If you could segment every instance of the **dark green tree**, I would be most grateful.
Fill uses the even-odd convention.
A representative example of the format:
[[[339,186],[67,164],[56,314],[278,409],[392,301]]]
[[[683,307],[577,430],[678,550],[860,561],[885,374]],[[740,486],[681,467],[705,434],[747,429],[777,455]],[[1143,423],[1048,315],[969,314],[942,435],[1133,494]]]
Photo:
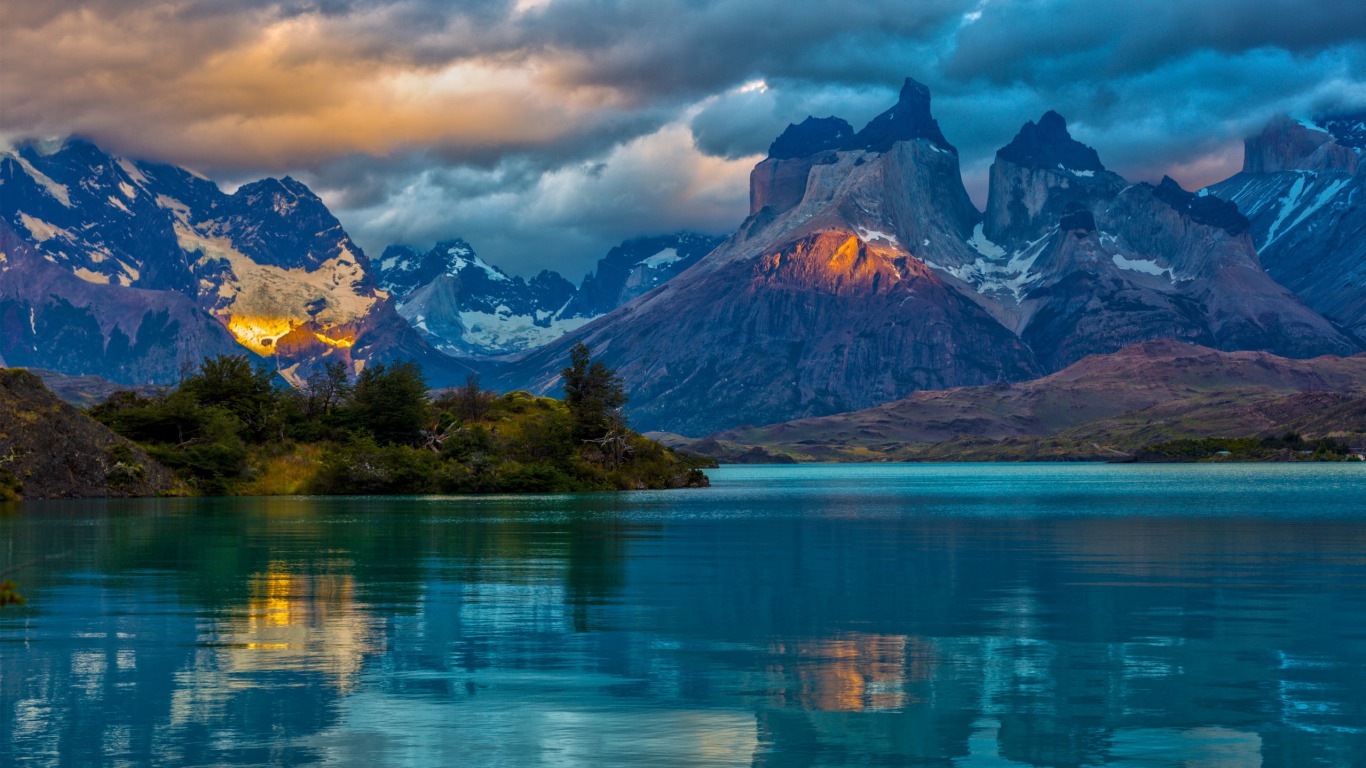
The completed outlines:
[[[184,380],[178,392],[190,398],[201,407],[218,407],[240,420],[252,436],[259,438],[263,436],[279,396],[272,384],[273,374],[267,369],[253,366],[245,355],[221,355],[203,360],[198,371]]]
[[[347,409],[352,424],[369,431],[380,444],[417,445],[428,422],[427,386],[421,367],[413,361],[400,361],[387,365],[381,363],[367,366],[356,380]]]
[[[565,404],[570,412],[573,438],[580,441],[596,441],[625,428],[623,409],[628,400],[619,375],[599,360],[592,360],[590,347],[579,341],[570,351],[570,366],[562,370]]]

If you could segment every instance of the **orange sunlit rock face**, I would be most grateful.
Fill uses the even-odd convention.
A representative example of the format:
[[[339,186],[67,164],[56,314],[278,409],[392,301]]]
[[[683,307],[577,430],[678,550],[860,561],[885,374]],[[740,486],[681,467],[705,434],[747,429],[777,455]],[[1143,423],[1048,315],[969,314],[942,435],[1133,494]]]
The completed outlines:
[[[316,323],[299,323],[286,318],[277,318],[238,316],[227,317],[227,327],[239,342],[253,351],[264,356],[306,354],[311,351],[324,351],[328,348],[349,349],[355,344],[355,331],[347,325],[325,329]]]
[[[227,328],[240,343],[258,354],[267,356],[275,354],[275,345],[278,340],[292,330],[293,324],[286,318],[253,317],[245,316],[230,316],[227,320]]]
[[[777,252],[765,256],[755,264],[755,287],[777,283],[816,289],[838,295],[868,295],[887,292],[898,284],[913,278],[934,278],[923,262],[900,251],[877,243],[870,243],[848,231],[832,230],[804,238]]]

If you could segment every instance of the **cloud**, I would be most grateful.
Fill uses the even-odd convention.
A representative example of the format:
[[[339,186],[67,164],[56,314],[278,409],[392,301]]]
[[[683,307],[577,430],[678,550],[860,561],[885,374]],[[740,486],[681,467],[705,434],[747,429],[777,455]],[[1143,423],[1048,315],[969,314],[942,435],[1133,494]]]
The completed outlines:
[[[458,234],[509,272],[528,275],[549,267],[577,281],[612,246],[631,235],[668,233],[683,230],[723,233],[737,227],[747,208],[747,178],[755,158],[729,160],[699,153],[686,126],[675,123],[622,144],[593,159],[544,172],[525,158],[511,158],[490,169],[433,167],[417,171],[367,205],[347,209],[344,199],[320,183],[325,199],[339,204],[339,214],[363,246],[376,255],[384,243],[403,241],[424,245]]]
[[[806,0],[462,0],[0,0],[0,136],[84,134],[114,152],[186,165],[228,182],[289,172],[318,187],[369,251],[398,240],[424,244],[464,235],[491,260],[523,273],[558,264],[578,273],[609,246],[629,236],[688,227],[720,232],[745,215],[747,168],[789,122],[834,113],[859,126],[892,103],[903,76],[912,75],[933,88],[935,114],[960,153],[967,185],[980,205],[992,156],[1024,122],[1051,108],[1066,114],[1076,136],[1096,147],[1107,164],[1137,181],[1171,173],[1190,188],[1237,169],[1239,140],[1272,114],[1366,106],[1366,5],[1356,0],[1138,0],[1134,2],[955,0]]]

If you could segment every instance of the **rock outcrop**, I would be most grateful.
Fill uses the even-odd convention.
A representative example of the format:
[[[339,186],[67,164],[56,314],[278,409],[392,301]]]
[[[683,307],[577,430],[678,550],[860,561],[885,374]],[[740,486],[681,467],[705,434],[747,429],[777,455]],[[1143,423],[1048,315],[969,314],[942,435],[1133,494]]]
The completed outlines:
[[[625,377],[632,400],[632,415],[642,427],[695,435],[742,423],[757,424],[875,405],[917,390],[1027,379],[1141,341],[1170,338],[1228,350],[1254,349],[1292,357],[1355,353],[1362,347],[1270,278],[1259,265],[1247,219],[1227,202],[1186,192],[1173,181],[1133,185],[1105,168],[1095,150],[1072,138],[1061,115],[1051,112],[1025,126],[996,157],[985,218],[973,207],[962,185],[957,156],[930,113],[928,89],[908,80],[897,104],[857,132],[839,118],[812,118],[788,127],[751,174],[751,214],[738,231],[690,269],[657,289],[509,366],[499,384],[550,391],[570,345],[583,340]]]
[[[956,150],[946,142],[930,114],[928,90],[908,80],[898,103],[856,134],[837,121],[810,121],[788,130],[751,177],[751,199],[760,205],[737,232],[687,271],[645,295],[508,367],[499,384],[553,390],[570,345],[581,340],[627,380],[633,417],[640,426],[696,434],[739,423],[763,423],[803,415],[838,412],[893,399],[918,389],[1029,378],[1038,373],[1031,351],[957,280],[930,269],[928,263],[963,265],[976,255],[966,243],[980,217],[962,186]],[[792,179],[787,190],[774,187],[774,178]]]
[[[1244,171],[1208,189],[1207,193],[1235,204],[1249,220],[1250,234],[1262,264],[1270,276],[1297,294],[1311,308],[1366,342],[1366,161],[1366,112],[1321,118],[1309,124],[1282,117],[1273,121],[1263,132],[1246,140]]]
[[[1089,354],[1103,354],[1146,339],[1171,338],[1222,349],[1257,349],[1293,357],[1353,353],[1361,347],[1264,273],[1249,234],[1249,222],[1236,207],[1220,199],[1192,194],[1168,178],[1158,185],[1128,183],[1103,167],[1096,151],[1072,138],[1062,117],[1051,112],[1025,126],[998,154],[991,171],[988,203],[983,225],[970,241],[980,256],[971,266],[934,265],[964,280],[998,305],[997,314],[1026,341],[1045,370],[1057,370]]]
[[[18,369],[0,369],[0,499],[15,492],[24,499],[154,496],[174,491],[179,487],[170,470],[152,460],[141,448],[117,435],[48,390],[37,375]]]

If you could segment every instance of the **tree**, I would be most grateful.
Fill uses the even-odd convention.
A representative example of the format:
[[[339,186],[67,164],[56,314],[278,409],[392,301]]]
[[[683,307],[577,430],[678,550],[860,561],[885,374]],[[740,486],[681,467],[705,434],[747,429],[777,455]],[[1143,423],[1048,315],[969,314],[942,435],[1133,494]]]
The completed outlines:
[[[617,373],[602,362],[592,360],[590,347],[579,341],[570,351],[571,365],[562,370],[565,403],[571,415],[573,438],[582,441],[599,441],[615,432],[624,430],[625,424],[623,409],[628,400],[621,380]]]
[[[185,379],[180,388],[180,393],[191,398],[202,407],[220,407],[238,419],[257,437],[261,437],[274,408],[277,396],[272,383],[273,375],[269,370],[253,366],[245,355],[221,355],[202,360],[198,372]]]
[[[313,370],[306,381],[307,407],[309,415],[329,415],[338,407],[345,403],[351,392],[351,386],[346,364],[340,361],[328,362],[323,368]]]
[[[488,414],[492,393],[482,389],[480,375],[471,372],[467,377],[464,385],[454,391],[452,401],[452,408],[456,417],[462,422],[469,423],[483,420]]]
[[[414,361],[400,361],[389,365],[375,364],[366,367],[357,379],[352,392],[349,415],[353,424],[370,432],[379,443],[413,445],[418,443],[427,424],[427,386],[420,366]]]

